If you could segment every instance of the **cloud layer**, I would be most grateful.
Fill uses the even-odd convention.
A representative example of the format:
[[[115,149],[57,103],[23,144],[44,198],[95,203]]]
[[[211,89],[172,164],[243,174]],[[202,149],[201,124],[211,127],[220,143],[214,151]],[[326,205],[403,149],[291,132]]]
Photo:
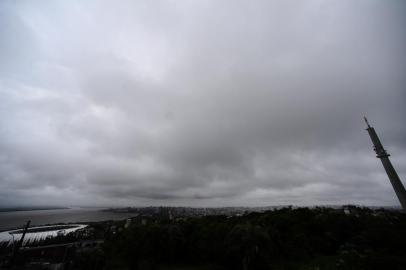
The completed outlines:
[[[371,205],[397,205],[397,200],[379,160],[375,159],[362,116],[367,115],[381,137],[401,178],[406,177],[406,128],[404,123],[406,94],[406,30],[406,5],[399,1],[332,1],[118,1],[5,1],[0,2],[0,200],[0,205],[186,205],[199,206],[296,204],[300,205],[357,203]]]

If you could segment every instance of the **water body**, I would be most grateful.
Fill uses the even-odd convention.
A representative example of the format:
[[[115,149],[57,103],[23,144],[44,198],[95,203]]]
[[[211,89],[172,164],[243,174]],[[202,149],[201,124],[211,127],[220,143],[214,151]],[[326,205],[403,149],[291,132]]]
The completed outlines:
[[[38,226],[47,224],[66,223],[85,222],[89,222],[111,220],[119,220],[128,218],[134,216],[134,213],[117,213],[100,211],[104,208],[72,208],[70,209],[39,210],[24,211],[0,212],[0,231],[3,231],[23,227],[28,220],[32,220],[30,226]]]

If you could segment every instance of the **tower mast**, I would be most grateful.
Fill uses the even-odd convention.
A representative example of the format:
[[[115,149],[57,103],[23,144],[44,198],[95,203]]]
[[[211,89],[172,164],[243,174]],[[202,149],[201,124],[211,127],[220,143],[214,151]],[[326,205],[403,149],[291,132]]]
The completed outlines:
[[[380,140],[373,127],[370,126],[366,117],[363,117],[367,125],[367,130],[374,146],[374,150],[377,155],[376,157],[380,159],[386,172],[393,187],[402,207],[405,212],[406,210],[406,191],[398,175],[389,159],[389,155],[381,143]]]

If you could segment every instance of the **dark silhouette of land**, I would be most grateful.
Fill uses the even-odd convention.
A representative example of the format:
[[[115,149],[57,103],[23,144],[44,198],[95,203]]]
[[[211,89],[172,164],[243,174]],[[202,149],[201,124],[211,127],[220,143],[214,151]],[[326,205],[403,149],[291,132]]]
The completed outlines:
[[[192,217],[173,217],[163,208],[155,215],[139,215],[129,220],[98,222],[92,223],[83,231],[42,241],[21,249],[19,264],[13,269],[45,269],[43,268],[23,268],[35,261],[63,263],[64,269],[135,269],[139,270],[156,269],[277,269],[406,269],[406,214],[399,210],[373,209],[351,206],[347,206],[339,209],[318,207],[314,208],[295,208],[289,207],[258,213],[230,216],[223,215]],[[6,254],[6,248],[1,253]]]

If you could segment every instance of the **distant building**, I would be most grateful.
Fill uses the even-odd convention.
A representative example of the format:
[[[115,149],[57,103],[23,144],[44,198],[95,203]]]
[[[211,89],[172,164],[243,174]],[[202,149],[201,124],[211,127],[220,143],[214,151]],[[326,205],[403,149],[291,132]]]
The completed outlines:
[[[125,224],[124,227],[126,229],[131,225],[131,221],[133,221],[129,218],[130,219],[127,219]]]

